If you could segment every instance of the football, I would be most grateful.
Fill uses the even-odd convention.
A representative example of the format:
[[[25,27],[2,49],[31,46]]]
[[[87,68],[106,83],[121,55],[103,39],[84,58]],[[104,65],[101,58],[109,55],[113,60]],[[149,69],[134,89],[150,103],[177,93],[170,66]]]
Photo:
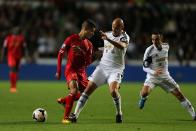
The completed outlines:
[[[47,118],[47,113],[45,109],[41,108],[38,108],[34,110],[32,116],[33,120],[39,122],[45,122]]]

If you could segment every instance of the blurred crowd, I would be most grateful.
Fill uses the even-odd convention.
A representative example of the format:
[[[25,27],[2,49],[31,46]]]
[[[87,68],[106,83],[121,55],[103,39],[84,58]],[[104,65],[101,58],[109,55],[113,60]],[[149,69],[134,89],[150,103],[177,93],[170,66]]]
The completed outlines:
[[[134,2],[131,0],[124,2],[116,3],[118,2],[105,2],[93,1],[82,2],[78,1],[73,2],[57,1],[50,0],[48,1],[39,1],[13,2],[0,2],[0,47],[2,47],[3,41],[6,35],[9,34],[11,29],[16,26],[20,26],[22,29],[25,36],[32,62],[36,62],[36,58],[42,57],[53,58],[57,56],[58,51],[65,38],[72,33],[78,33],[82,21],[88,18],[93,19],[98,24],[100,29],[104,31],[108,31],[111,30],[111,22],[116,17],[121,17],[125,23],[125,29],[131,38],[127,53],[127,58],[137,60],[142,59],[145,48],[151,44],[150,36],[152,32],[163,32],[165,39],[170,45],[170,59],[174,60],[178,60],[180,64],[189,65],[190,60],[196,60],[196,35],[195,31],[196,27],[196,5],[193,3],[169,3],[165,4],[161,3],[156,3]]]

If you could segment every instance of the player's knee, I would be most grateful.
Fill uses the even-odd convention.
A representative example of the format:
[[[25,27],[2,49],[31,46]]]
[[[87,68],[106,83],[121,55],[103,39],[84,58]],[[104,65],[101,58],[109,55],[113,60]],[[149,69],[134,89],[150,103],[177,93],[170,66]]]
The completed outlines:
[[[110,88],[110,93],[112,97],[114,97],[118,96],[118,87],[112,87],[114,88]]]
[[[116,97],[117,96],[117,92],[113,91],[110,91],[110,93],[112,97]]]
[[[97,87],[97,85],[93,82],[89,81],[87,88],[83,91],[88,95],[92,94]]]
[[[141,96],[143,97],[147,97],[148,95],[148,93],[146,92],[141,92]]]
[[[148,96],[149,92],[150,92],[150,88],[146,86],[144,86],[141,91],[140,94],[140,95],[144,97]]]
[[[78,89],[78,85],[76,81],[70,81],[68,85],[69,85],[70,92],[73,94],[77,94]]]
[[[71,80],[68,84],[70,89],[77,89],[78,88],[78,84],[77,81],[73,80]]]
[[[70,93],[74,95],[78,94],[77,93],[77,89],[75,88],[70,88]]]

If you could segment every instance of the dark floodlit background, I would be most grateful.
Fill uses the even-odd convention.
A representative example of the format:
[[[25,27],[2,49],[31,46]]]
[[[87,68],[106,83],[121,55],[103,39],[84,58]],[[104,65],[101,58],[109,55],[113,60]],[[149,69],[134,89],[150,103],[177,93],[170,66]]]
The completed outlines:
[[[170,65],[189,67],[196,66],[196,30],[196,2],[192,0],[121,0],[117,1],[89,0],[14,0],[10,1],[4,0],[0,0],[0,46],[1,48],[5,37],[13,27],[17,26],[21,27],[26,39],[26,41],[30,55],[30,63],[35,64],[43,63],[56,65],[56,59],[58,51],[66,37],[73,33],[79,33],[81,22],[89,17],[98,23],[100,30],[107,31],[111,30],[111,25],[113,18],[120,17],[125,21],[125,29],[131,38],[131,39],[126,56],[126,61],[128,65],[142,65],[142,58],[145,50],[151,43],[150,36],[152,32],[160,32],[164,34],[166,40],[170,45],[170,50],[169,55]]]
[[[5,58],[2,64],[0,62],[0,131],[39,131],[130,131],[196,131],[196,124],[185,109],[181,105],[170,93],[166,93],[159,87],[153,90],[147,101],[143,110],[138,109],[138,103],[140,98],[140,91],[146,78],[146,74],[143,70],[143,55],[145,50],[151,43],[151,32],[161,32],[170,46],[169,57],[169,70],[171,75],[179,85],[181,90],[196,110],[196,10],[196,0],[0,0],[0,55],[2,54],[1,50],[5,36],[11,32],[14,27],[21,27],[23,33],[25,37],[29,52],[30,61],[22,60],[17,87],[18,92],[14,94],[10,92],[9,69]],[[57,53],[65,38],[73,33],[78,33],[80,30],[80,26],[83,21],[88,18],[92,19],[98,24],[100,29],[104,31],[110,31],[112,20],[117,17],[121,17],[124,20],[125,28],[131,39],[126,55],[126,67],[123,76],[120,92],[122,100],[123,124],[115,124],[115,109],[109,91],[108,85],[104,85],[98,89],[89,99],[76,124],[65,125],[61,123],[63,116],[64,108],[57,104],[56,99],[69,94],[64,76],[62,68],[62,80],[58,82],[55,78],[57,58]],[[32,112],[37,108],[42,108],[46,110],[48,114],[47,122],[42,123],[34,122],[32,118]],[[98,63],[98,61],[89,66],[87,70],[88,76],[92,73]],[[61,64],[63,69],[66,62],[66,56]],[[72,112],[75,112],[73,107]]]

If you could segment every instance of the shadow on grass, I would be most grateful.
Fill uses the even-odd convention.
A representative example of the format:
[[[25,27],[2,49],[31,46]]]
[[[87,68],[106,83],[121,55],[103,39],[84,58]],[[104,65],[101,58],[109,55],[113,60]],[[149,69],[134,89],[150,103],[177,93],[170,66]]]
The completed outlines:
[[[136,125],[145,124],[158,125],[162,124],[160,125],[165,125],[178,124],[182,122],[196,122],[196,121],[184,119],[177,119],[179,120],[174,119],[176,120],[164,121],[141,121],[135,120],[137,121],[131,120],[124,120],[122,124],[129,124],[133,125],[132,124]],[[38,126],[43,125],[62,125],[62,123],[58,121],[53,122],[49,121],[43,122],[25,121],[8,121],[4,122],[0,122],[0,126],[5,125],[40,125]],[[116,124],[115,121],[116,120],[108,119],[104,119],[98,118],[96,119],[86,119],[78,120],[78,122],[73,124],[74,126],[75,124],[78,125],[85,124],[89,125],[93,124],[92,125],[96,124],[97,125],[101,124],[100,125]]]
[[[189,119],[180,119],[175,121],[181,121],[184,122],[182,121],[187,122],[196,122],[196,121]]]
[[[58,122],[41,122],[27,121],[9,121],[11,122],[7,121],[5,122],[0,122],[0,125],[37,125],[35,124],[40,125],[54,125],[61,124],[61,123],[57,121]]]

